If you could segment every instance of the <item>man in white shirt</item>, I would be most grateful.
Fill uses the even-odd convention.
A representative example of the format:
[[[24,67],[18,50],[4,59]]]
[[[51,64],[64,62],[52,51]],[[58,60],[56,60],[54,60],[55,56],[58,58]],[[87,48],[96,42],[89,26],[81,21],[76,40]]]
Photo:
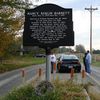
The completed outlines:
[[[89,51],[87,51],[86,59],[86,63],[87,73],[89,73],[90,75],[91,71],[90,67],[91,65],[91,55]]]
[[[56,62],[56,57],[52,52],[50,56],[51,66],[51,73],[53,73],[54,62],[55,64]]]

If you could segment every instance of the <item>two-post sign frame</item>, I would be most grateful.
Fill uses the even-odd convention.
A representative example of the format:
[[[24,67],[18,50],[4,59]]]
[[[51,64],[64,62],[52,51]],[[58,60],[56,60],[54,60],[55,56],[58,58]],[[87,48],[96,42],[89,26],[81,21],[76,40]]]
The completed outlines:
[[[47,48],[48,47],[53,48],[61,46],[73,46],[74,44],[74,33],[73,28],[72,13],[72,9],[66,9],[54,4],[44,4],[42,5],[41,5],[33,9],[29,9],[25,10],[25,21],[24,25],[23,40],[23,46],[38,46],[43,48]]]

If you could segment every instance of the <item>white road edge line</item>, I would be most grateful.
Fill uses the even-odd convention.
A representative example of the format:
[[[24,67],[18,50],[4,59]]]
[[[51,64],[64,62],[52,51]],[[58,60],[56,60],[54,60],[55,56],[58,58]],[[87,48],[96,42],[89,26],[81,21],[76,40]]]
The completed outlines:
[[[21,75],[15,75],[11,77],[2,81],[0,81],[0,87],[1,87],[5,84],[9,82],[15,78],[16,78]]]

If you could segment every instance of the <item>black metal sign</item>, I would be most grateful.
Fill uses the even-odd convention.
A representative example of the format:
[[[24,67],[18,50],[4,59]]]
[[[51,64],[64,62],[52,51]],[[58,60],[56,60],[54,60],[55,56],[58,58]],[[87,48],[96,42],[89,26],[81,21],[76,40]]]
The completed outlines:
[[[25,10],[25,22],[24,26],[23,41],[23,45],[26,46],[38,46],[44,48],[48,47],[53,48],[60,46],[73,46],[74,44],[74,35],[73,28],[72,13],[72,9],[66,9],[56,5],[52,4],[43,4],[45,5],[41,5],[33,9],[29,9]]]

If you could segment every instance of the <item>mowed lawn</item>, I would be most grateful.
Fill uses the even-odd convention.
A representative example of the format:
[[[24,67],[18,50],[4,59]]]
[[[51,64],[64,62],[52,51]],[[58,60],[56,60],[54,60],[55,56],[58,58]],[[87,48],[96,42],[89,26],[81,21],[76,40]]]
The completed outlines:
[[[93,55],[92,65],[98,67],[100,67],[100,54],[97,54]]]
[[[22,56],[24,57],[18,56],[13,56],[15,57],[10,57],[10,58],[5,60],[1,63],[0,64],[0,73],[1,73],[12,70],[20,68],[25,67],[32,65],[40,64],[45,63],[45,59],[47,58],[37,58],[30,56]]]

